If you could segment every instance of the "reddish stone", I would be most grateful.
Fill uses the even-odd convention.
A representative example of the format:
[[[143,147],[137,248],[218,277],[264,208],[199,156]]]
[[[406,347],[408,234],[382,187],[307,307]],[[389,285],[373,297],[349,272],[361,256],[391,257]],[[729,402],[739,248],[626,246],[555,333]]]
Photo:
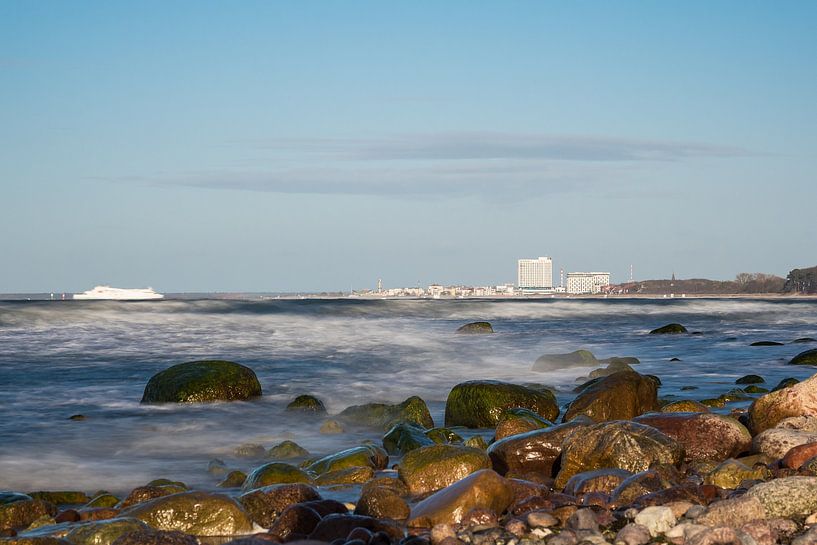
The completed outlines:
[[[814,456],[817,456],[817,442],[813,442],[793,447],[786,453],[782,460],[782,465],[787,468],[794,469],[798,469],[808,460]]]

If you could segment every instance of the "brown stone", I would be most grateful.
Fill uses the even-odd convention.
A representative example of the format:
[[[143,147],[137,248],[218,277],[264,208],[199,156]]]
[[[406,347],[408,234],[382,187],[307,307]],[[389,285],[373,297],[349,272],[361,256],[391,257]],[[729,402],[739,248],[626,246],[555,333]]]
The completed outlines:
[[[735,457],[751,448],[752,437],[748,430],[734,418],[710,413],[691,413],[678,412],[641,415],[633,420],[653,427],[679,442],[684,448],[686,461],[714,460],[719,461]]]
[[[246,510],[254,522],[263,527],[269,528],[280,513],[289,506],[298,503],[321,499],[321,497],[313,487],[302,483],[275,485],[254,490],[240,496],[238,500]]]
[[[786,453],[782,460],[782,465],[792,469],[799,469],[806,461],[815,456],[817,456],[817,442],[813,442],[794,447]]]
[[[757,520],[761,520],[766,518],[766,512],[762,504],[757,499],[746,496],[741,496],[736,498],[719,501],[711,504],[705,513],[696,519],[696,523],[708,526],[725,526],[738,527],[744,524]]]
[[[601,492],[610,494],[629,477],[633,474],[630,472],[622,469],[612,468],[605,468],[576,474],[572,477],[568,481],[564,489],[565,493],[575,496],[579,496],[593,492]]]
[[[647,412],[656,411],[660,408],[657,398],[657,384],[653,379],[641,375],[633,371],[622,371],[602,378],[584,389],[570,405],[562,420],[566,422],[579,415],[586,415],[597,423],[612,420],[628,420]]]
[[[274,523],[270,526],[269,533],[277,538],[282,542],[289,541],[294,534],[304,535],[308,535],[316,528],[322,517],[314,510],[302,504],[294,504],[284,509],[276,519]]]
[[[755,400],[750,407],[749,411],[751,432],[755,435],[773,427],[786,418],[796,416],[817,416],[817,374],[812,377],[786,388],[771,392]]]
[[[80,520],[85,521],[91,521],[106,520],[117,517],[119,513],[119,510],[114,508],[84,508],[79,510]]]
[[[25,528],[37,519],[46,516],[53,516],[57,513],[54,504],[37,499],[25,499],[9,503],[0,505],[0,529],[14,529]]]
[[[611,503],[617,507],[628,505],[636,499],[642,496],[669,488],[673,483],[669,481],[662,475],[658,472],[653,470],[648,470],[631,475],[624,479],[611,493]]]
[[[403,538],[402,527],[391,521],[386,521],[358,515],[348,514],[332,514],[323,518],[309,536],[310,540],[329,542],[339,539],[345,539],[355,528],[364,528],[374,533],[383,532],[396,542]]]
[[[505,438],[496,442],[489,447],[487,452],[490,457],[494,470],[503,475],[510,473],[518,474],[537,473],[548,476],[552,475],[554,462],[560,456],[564,439],[579,429],[589,426],[583,422],[569,422],[564,424],[545,429],[533,431]]]
[[[392,489],[382,486],[375,487],[365,487],[356,505],[354,513],[360,515],[381,519],[405,520],[410,515],[410,509],[406,501],[401,498],[399,494]]]
[[[477,471],[491,467],[490,459],[484,451],[473,448],[455,445],[440,444],[418,448],[407,453],[398,467],[398,475],[406,484],[413,495],[422,495],[442,489]]]
[[[169,495],[175,491],[173,491],[163,487],[155,486],[143,486],[133,489],[127,497],[121,502],[120,507],[121,509],[125,509],[134,505],[160,497]]]

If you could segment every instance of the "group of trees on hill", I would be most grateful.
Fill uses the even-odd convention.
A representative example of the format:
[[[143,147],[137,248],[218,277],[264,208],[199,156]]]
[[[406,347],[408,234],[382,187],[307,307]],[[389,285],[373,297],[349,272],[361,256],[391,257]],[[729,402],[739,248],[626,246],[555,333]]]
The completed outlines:
[[[817,294],[817,266],[809,268],[792,270],[785,279],[776,275],[761,273],[740,273],[731,281],[719,281],[704,279],[678,279],[648,280],[611,286],[609,292],[651,295],[682,294],[768,294],[779,293],[802,294]]]
[[[813,294],[817,293],[817,266],[809,268],[801,269],[795,269],[789,272],[782,291],[786,293],[796,293]]]

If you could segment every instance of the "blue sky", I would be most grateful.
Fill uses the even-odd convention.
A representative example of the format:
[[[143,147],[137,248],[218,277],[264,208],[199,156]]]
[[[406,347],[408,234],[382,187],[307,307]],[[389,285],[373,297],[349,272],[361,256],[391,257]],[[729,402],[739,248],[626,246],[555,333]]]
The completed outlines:
[[[99,283],[174,291],[282,291],[343,289],[433,282],[484,284],[514,281],[516,258],[551,255],[558,270],[611,270],[615,282],[625,280],[631,263],[638,278],[685,277],[731,278],[740,271],[785,274],[793,267],[816,265],[815,240],[817,89],[817,4],[810,2],[362,2],[32,2],[0,1],[0,256],[0,291],[77,291]]]

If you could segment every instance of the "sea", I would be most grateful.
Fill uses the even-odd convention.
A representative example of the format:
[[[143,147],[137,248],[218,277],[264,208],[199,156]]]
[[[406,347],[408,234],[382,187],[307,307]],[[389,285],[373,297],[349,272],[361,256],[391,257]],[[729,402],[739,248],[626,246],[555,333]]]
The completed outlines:
[[[541,355],[587,349],[600,358],[631,355],[641,360],[635,370],[661,378],[660,398],[705,400],[735,388],[735,379],[750,373],[763,376],[769,389],[788,376],[804,380],[817,370],[786,364],[792,357],[817,343],[792,343],[796,338],[817,337],[817,299],[675,298],[671,299],[391,300],[341,299],[204,299],[137,302],[91,301],[0,301],[0,490],[106,490],[120,494],[158,477],[179,480],[197,488],[214,489],[219,480],[206,470],[214,458],[233,468],[248,471],[264,461],[236,457],[237,446],[256,443],[267,448],[289,438],[318,456],[382,438],[380,430],[353,430],[337,435],[320,434],[321,420],[285,413],[285,405],[299,394],[309,393],[322,399],[331,415],[351,405],[373,402],[399,402],[415,394],[427,401],[436,424],[442,426],[445,400],[454,384],[484,378],[553,387],[562,406],[575,397],[573,390],[594,367],[574,367],[546,373],[532,371],[533,362]],[[202,359],[227,359],[252,367],[261,382],[264,396],[250,402],[144,405],[139,402],[149,377],[173,364]],[[460,325],[476,320],[492,322],[494,335],[457,335]],[[649,330],[673,322],[684,324],[695,335],[648,335]],[[778,341],[781,346],[749,346],[755,341]],[[729,404],[719,411],[728,413],[748,403]],[[481,434],[490,439],[490,430],[470,430],[462,435]]]

